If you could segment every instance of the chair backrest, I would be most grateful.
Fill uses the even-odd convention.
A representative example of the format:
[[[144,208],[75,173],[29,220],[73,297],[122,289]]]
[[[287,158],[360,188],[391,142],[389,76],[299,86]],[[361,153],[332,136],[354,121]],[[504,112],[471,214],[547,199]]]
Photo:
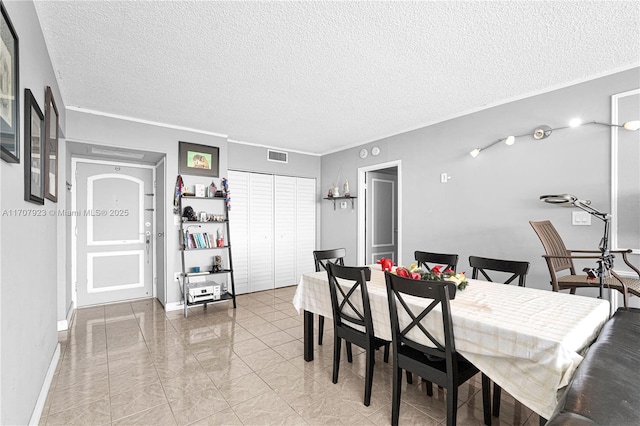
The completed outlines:
[[[333,314],[333,319],[335,327],[347,327],[368,334],[373,337],[374,333],[369,300],[366,282],[370,280],[371,270],[367,267],[358,267],[342,266],[329,262],[327,265],[327,271],[331,297]]]
[[[493,271],[509,273],[512,274],[505,280],[500,280],[505,284],[509,284],[517,278],[518,280],[518,286],[525,286],[526,277],[529,267],[529,262],[521,261],[514,261],[488,258],[473,256],[469,256],[469,263],[472,268],[472,278],[477,279],[480,273],[487,281],[494,282],[494,281],[489,275],[487,271]]]
[[[434,265],[440,265],[444,266],[443,271],[447,269],[451,269],[455,272],[457,267],[458,259],[458,254],[448,254],[427,252],[419,251],[414,251],[415,259],[418,263],[421,268],[426,268],[429,272]]]
[[[385,272],[394,353],[398,353],[398,347],[402,345],[408,346],[422,353],[446,359],[447,371],[453,371],[453,360],[456,353],[454,335],[449,300],[449,292],[447,282],[441,281],[414,280],[398,276],[389,272]],[[405,295],[426,299],[424,304],[419,307],[412,306],[407,302]],[[444,338],[444,344],[440,343],[432,333],[439,326]],[[411,333],[423,340],[430,342],[430,346],[417,342],[415,337],[408,337]],[[411,321],[407,324],[400,324],[400,318],[407,318],[408,315]],[[424,323],[428,323],[432,331],[427,330]],[[434,310],[439,304],[441,307],[440,312]]]
[[[567,256],[571,254],[567,249],[562,239],[555,228],[549,220],[536,222],[532,221],[529,222],[539,238],[548,256]],[[575,274],[574,264],[571,258],[563,257],[565,258],[547,258],[547,262],[552,273],[565,270],[570,269],[572,274]]]
[[[319,250],[313,251],[314,260],[315,264],[316,272],[327,270],[326,266],[328,262],[335,263],[340,265],[344,265],[344,258],[346,255],[346,249],[342,248],[337,249],[323,250]]]

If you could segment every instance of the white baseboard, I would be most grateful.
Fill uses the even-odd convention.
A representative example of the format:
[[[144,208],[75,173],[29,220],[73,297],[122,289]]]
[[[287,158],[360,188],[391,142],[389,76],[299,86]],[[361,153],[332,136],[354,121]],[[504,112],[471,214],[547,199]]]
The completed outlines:
[[[32,415],[28,425],[38,425],[43,411],[48,393],[50,389],[60,356],[61,350],[60,344],[58,342],[49,366],[48,370]]]
[[[184,307],[182,303],[180,302],[170,302],[172,303],[167,303],[165,306],[165,312],[180,310],[184,309]]]
[[[69,308],[67,312],[66,318],[65,320],[61,320],[57,322],[57,331],[64,331],[68,330],[70,324],[73,316],[75,312],[74,306],[74,302],[72,301]]]

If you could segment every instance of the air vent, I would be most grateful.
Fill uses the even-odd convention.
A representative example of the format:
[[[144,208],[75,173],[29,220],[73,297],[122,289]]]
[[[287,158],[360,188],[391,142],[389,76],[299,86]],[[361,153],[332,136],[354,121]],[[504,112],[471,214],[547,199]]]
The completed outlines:
[[[268,150],[267,153],[268,153],[267,160],[270,161],[285,163],[288,163],[288,153],[286,152],[276,151],[272,150]]]

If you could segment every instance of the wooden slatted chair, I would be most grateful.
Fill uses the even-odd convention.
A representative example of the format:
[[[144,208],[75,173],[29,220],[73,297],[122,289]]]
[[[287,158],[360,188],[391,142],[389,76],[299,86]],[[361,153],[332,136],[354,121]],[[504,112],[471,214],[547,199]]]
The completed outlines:
[[[600,258],[600,250],[568,250],[558,232],[550,221],[529,221],[538,236],[546,252],[545,258],[551,277],[551,283],[553,291],[569,289],[571,294],[575,294],[577,288],[590,287],[599,287],[599,278],[594,279],[585,274],[577,274],[573,263],[573,259],[589,259],[596,260]],[[624,307],[628,307],[629,294],[640,297],[640,270],[629,261],[627,255],[633,251],[629,250],[609,250],[613,254],[621,254],[625,264],[637,274],[637,278],[623,277],[611,269],[611,276],[604,277],[604,286],[622,292]],[[558,272],[568,271],[568,274],[559,276]]]

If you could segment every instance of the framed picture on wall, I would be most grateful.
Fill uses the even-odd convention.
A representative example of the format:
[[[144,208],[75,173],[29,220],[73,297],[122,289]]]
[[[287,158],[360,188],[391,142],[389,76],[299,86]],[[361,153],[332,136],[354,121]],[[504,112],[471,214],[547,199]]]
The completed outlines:
[[[211,146],[190,143],[181,141],[179,144],[179,174],[213,177],[219,177],[219,148]]]
[[[19,87],[18,38],[3,3],[0,3],[2,18],[0,22],[0,142],[0,156],[4,161],[12,163],[20,163],[19,115],[19,97],[18,93]]]
[[[24,143],[25,147],[24,152],[25,157],[24,166],[25,182],[24,189],[24,194],[25,200],[38,204],[44,204],[44,133],[45,127],[44,116],[35,99],[32,93],[29,89],[25,89],[25,105],[24,116],[25,126]]]
[[[44,141],[45,147],[44,154],[44,183],[45,197],[53,202],[57,202],[58,175],[58,133],[59,117],[57,108],[53,96],[51,88],[47,85],[45,93],[45,137]]]

